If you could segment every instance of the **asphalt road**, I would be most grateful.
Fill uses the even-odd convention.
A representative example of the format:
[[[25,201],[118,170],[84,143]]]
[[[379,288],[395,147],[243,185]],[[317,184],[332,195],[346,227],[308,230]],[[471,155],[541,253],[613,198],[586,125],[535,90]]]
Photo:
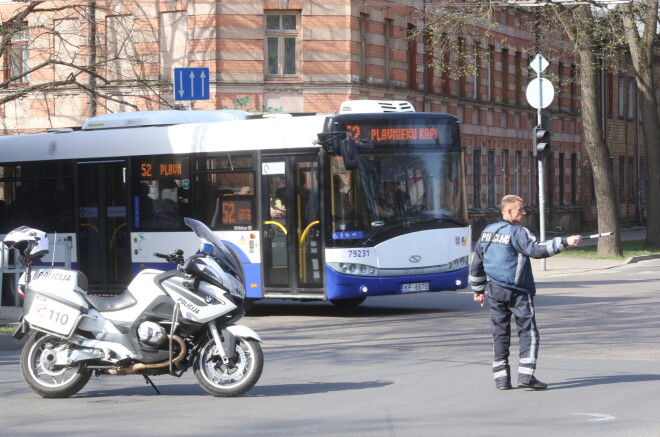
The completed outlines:
[[[539,294],[536,300],[537,318],[541,333],[541,353],[536,376],[551,386],[546,392],[517,389],[502,392],[495,390],[491,374],[491,343],[488,312],[474,304],[468,291],[368,299],[360,309],[345,314],[327,303],[260,302],[243,322],[263,335],[266,364],[260,382],[240,399],[212,398],[198,387],[191,371],[180,378],[162,376],[153,378],[163,394],[158,395],[138,376],[93,378],[77,396],[62,400],[45,400],[30,391],[20,375],[18,350],[0,351],[0,436],[30,436],[40,434],[76,436],[173,435],[212,436],[226,434],[241,436],[281,435],[366,436],[506,436],[518,434],[541,436],[660,436],[660,417],[656,409],[660,390],[660,260],[652,260],[601,271],[539,278]],[[512,356],[518,354],[515,340]]]

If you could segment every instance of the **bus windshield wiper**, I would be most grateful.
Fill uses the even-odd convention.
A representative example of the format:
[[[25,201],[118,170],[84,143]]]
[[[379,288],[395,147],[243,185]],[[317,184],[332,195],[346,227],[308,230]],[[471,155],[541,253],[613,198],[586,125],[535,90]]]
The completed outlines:
[[[418,225],[426,225],[434,223],[450,223],[453,225],[461,227],[465,226],[466,224],[457,218],[445,215],[417,215],[413,216],[393,218],[386,221],[379,225],[375,225],[380,222],[372,222],[372,226],[374,225],[378,226],[359,244],[363,247],[370,245],[376,238],[384,234],[400,228]]]

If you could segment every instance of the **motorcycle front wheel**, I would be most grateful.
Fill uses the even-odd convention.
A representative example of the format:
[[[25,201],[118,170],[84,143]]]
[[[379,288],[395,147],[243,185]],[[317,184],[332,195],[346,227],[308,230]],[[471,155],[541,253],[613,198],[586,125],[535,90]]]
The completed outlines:
[[[226,366],[217,352],[214,339],[207,339],[201,346],[195,357],[193,365],[195,375],[201,387],[211,395],[221,397],[234,397],[243,394],[252,388],[260,378],[263,368],[263,353],[259,342],[250,338],[236,337],[236,343],[233,356],[228,357],[229,361]]]
[[[32,336],[26,343],[22,350],[20,362],[22,374],[26,382],[34,392],[45,398],[65,398],[71,396],[81,390],[87,384],[93,372],[87,369],[85,364],[80,362],[70,366],[55,366],[54,361],[57,348],[66,344],[66,341],[54,336],[39,333]]]

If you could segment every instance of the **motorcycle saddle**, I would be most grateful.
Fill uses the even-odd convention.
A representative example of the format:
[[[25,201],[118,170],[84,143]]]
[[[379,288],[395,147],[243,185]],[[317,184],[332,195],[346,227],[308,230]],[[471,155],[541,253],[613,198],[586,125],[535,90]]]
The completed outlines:
[[[115,311],[127,308],[138,302],[127,289],[126,291],[117,296],[110,297],[92,296],[84,296],[91,305],[100,312]]]

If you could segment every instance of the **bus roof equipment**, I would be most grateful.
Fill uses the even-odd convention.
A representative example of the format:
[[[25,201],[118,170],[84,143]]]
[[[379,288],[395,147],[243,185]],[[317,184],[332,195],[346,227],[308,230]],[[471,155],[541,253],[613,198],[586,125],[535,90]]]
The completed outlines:
[[[368,100],[351,100],[349,101],[345,101],[341,104],[340,113],[374,113],[397,112],[416,112],[412,104],[406,101],[390,101]]]

